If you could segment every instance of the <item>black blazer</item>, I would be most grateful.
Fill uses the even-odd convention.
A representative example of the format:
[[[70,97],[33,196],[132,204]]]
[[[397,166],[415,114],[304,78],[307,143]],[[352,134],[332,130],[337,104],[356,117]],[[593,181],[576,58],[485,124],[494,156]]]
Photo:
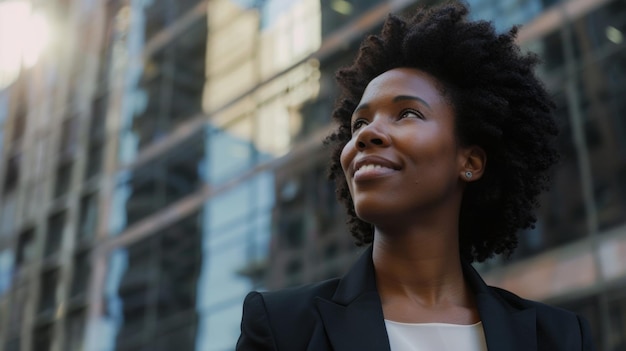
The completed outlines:
[[[380,298],[377,291],[370,247],[343,278],[330,280],[310,285],[273,292],[250,292],[244,302],[240,336],[236,350],[242,351],[257,350],[312,350],[360,351],[365,350],[390,351]],[[487,286],[470,264],[464,264],[464,276],[475,293],[478,310],[482,322],[489,351],[594,351],[588,325],[584,319],[571,312],[524,299],[502,289]]]

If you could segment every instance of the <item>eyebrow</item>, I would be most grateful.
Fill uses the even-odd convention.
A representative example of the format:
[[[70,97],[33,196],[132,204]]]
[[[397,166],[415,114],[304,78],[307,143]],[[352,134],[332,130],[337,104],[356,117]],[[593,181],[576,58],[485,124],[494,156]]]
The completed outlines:
[[[410,100],[417,101],[425,105],[428,109],[432,109],[430,105],[424,100],[423,99],[416,96],[404,95],[398,95],[391,100],[395,103],[406,100]],[[353,114],[363,109],[367,109],[369,108],[369,104],[364,104],[357,106],[353,113]]]
[[[405,95],[401,95],[394,97],[392,101],[395,102],[393,103],[405,100],[412,100],[420,102],[430,109],[431,109],[430,105],[424,100],[421,98],[415,96]]]

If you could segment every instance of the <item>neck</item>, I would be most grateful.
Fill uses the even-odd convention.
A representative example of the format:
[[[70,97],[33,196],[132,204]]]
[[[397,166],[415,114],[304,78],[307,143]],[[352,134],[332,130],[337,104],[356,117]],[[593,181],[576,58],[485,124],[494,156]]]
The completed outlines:
[[[407,297],[424,305],[433,306],[445,301],[453,300],[458,301],[466,292],[459,251],[457,235],[440,231],[407,233],[393,236],[385,234],[377,230],[373,248],[373,260],[377,278],[377,283],[382,297],[399,295]]]

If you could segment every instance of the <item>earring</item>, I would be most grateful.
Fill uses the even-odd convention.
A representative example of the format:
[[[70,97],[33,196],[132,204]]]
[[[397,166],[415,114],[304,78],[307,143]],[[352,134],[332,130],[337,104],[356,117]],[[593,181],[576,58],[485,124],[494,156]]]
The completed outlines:
[[[469,180],[472,178],[473,174],[471,171],[466,171],[465,174],[466,179]]]

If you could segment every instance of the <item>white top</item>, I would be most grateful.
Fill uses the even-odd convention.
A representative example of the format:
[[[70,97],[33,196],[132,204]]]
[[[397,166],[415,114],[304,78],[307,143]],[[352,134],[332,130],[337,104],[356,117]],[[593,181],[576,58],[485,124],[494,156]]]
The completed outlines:
[[[462,325],[439,323],[403,323],[385,320],[391,351],[487,351],[487,349],[482,322],[470,325]]]

